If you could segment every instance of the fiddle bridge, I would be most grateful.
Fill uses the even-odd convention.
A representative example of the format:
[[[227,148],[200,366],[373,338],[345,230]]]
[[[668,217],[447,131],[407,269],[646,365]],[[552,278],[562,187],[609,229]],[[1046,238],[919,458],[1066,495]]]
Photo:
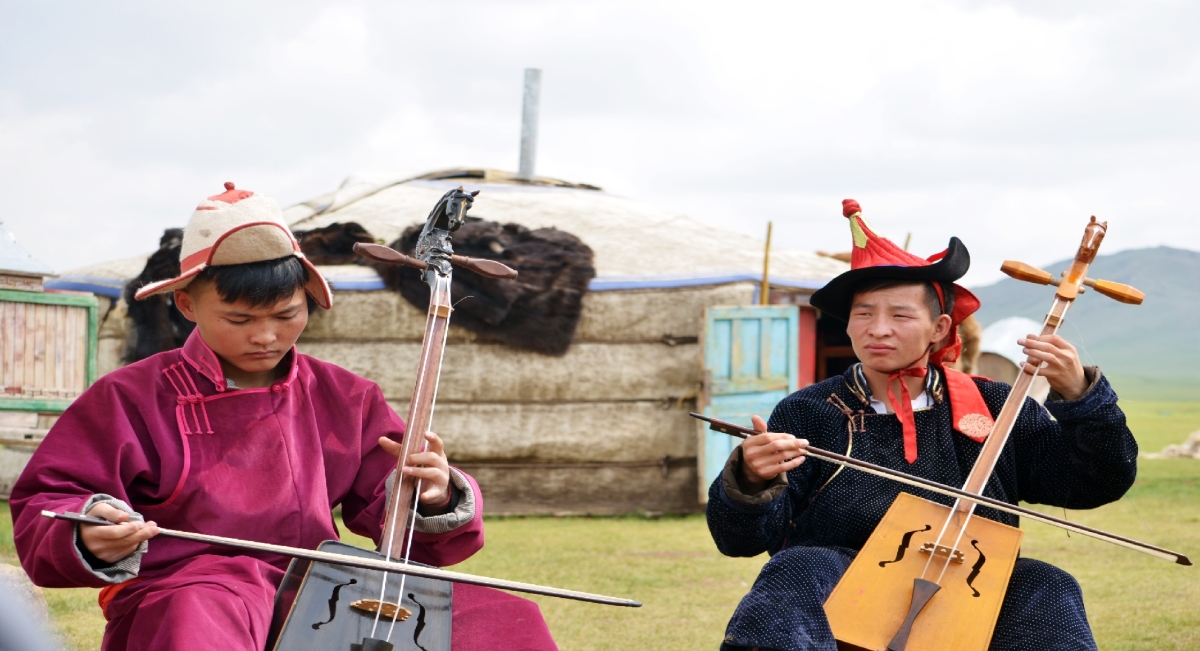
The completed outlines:
[[[968,518],[946,506],[901,492],[823,606],[840,650],[889,651],[987,651],[1018,553],[1023,531],[976,515]],[[948,548],[966,521],[957,549]],[[914,596],[927,601],[914,609]],[[948,522],[946,534],[938,541],[943,524]],[[914,586],[926,586],[926,591],[914,591]]]
[[[932,542],[925,542],[918,551],[923,554],[933,554],[940,557],[949,558],[950,562],[961,564],[964,562],[964,556],[961,550],[952,549],[943,545],[936,545]]]

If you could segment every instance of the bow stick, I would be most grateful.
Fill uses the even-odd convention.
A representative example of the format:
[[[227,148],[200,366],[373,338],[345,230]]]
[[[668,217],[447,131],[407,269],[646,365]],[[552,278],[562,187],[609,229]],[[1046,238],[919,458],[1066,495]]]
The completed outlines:
[[[1192,565],[1190,559],[1181,553],[1057,518],[991,498],[890,469],[885,467],[814,447],[807,446],[806,455],[827,462],[883,477],[950,497],[957,498],[1078,533],[1186,566]],[[744,439],[762,432],[692,412],[691,416],[710,424],[710,429]]]
[[[416,565],[365,558],[299,548],[175,530],[159,527],[159,535],[185,540],[222,546],[250,551],[272,553],[299,559],[395,573],[406,575],[563,598],[599,604],[629,607],[640,607],[642,603],[634,600],[475,575]],[[88,525],[109,526],[117,524],[103,519],[71,512],[58,513],[45,510],[40,513],[44,517]]]

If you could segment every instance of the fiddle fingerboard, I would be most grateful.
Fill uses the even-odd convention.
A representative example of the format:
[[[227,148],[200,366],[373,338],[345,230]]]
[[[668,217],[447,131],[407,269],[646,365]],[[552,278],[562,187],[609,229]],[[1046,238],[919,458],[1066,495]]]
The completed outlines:
[[[416,506],[416,480],[403,474],[407,459],[425,448],[424,434],[431,430],[435,403],[451,311],[450,294],[451,274],[442,275],[432,269],[428,273],[434,277],[423,345],[412,398],[407,418],[402,450],[397,463],[397,480],[389,500],[379,551],[389,557],[401,559],[406,557],[407,528],[412,518],[412,511]]]
[[[987,439],[963,488],[966,492],[982,495],[993,470],[1029,393],[1037,373],[1031,374],[1021,369]],[[1057,296],[1046,318],[1039,338],[1056,333],[1073,301]],[[1038,368],[1041,362],[1027,357],[1025,364]],[[959,499],[959,510],[963,511],[974,506]]]

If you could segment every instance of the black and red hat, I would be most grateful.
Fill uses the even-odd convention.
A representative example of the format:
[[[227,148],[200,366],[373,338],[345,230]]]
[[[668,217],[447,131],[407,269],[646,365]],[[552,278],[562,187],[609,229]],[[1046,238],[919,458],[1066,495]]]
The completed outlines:
[[[906,251],[886,238],[875,233],[863,217],[858,201],[847,199],[843,201],[843,215],[849,220],[853,242],[851,257],[851,269],[834,278],[810,297],[810,304],[825,313],[844,321],[848,320],[855,289],[865,280],[884,279],[912,282],[931,282],[938,292],[944,309],[946,302],[944,290],[948,286],[954,286],[954,298],[951,317],[955,327],[980,308],[981,303],[973,293],[955,282],[965,275],[970,265],[970,255],[965,245],[956,237],[951,237],[946,249],[927,258],[921,258]],[[955,331],[946,346],[933,353],[935,363],[956,361],[962,347]]]
[[[955,294],[950,314],[953,326],[941,347],[929,353],[928,364],[943,368],[951,408],[953,429],[980,443],[989,435],[994,423],[988,407],[972,377],[946,366],[958,359],[962,345],[957,333],[957,326],[981,306],[979,298],[956,282],[969,270],[970,258],[965,246],[957,237],[951,237],[947,249],[924,259],[913,255],[873,231],[862,216],[862,212],[857,200],[843,200],[843,216],[849,220],[854,245],[851,256],[851,269],[834,278],[810,297],[810,304],[825,313],[847,322],[855,291],[863,281],[877,279],[931,283],[937,291],[944,311],[946,304],[945,289],[951,286]],[[926,366],[895,370],[889,379],[888,397],[903,426],[906,460],[912,464],[917,457],[915,422],[906,385],[901,381],[902,396],[898,398],[891,391],[892,380],[905,375],[925,376]]]

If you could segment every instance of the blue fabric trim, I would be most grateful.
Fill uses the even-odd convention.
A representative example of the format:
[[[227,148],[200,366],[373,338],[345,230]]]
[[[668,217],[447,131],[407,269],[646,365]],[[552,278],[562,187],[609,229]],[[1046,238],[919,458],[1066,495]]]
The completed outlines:
[[[748,273],[704,276],[614,276],[593,278],[589,284],[589,291],[613,291],[643,289],[665,289],[730,284],[742,282],[761,282],[761,277]],[[67,276],[45,282],[45,288],[78,291],[86,291],[116,299],[121,297],[125,286],[123,281],[113,279],[81,276]],[[353,278],[340,279],[336,277],[326,277],[332,289],[346,291],[378,291],[386,289],[382,279],[365,276]],[[827,281],[811,279],[794,280],[790,279],[772,278],[769,283],[776,286],[816,290],[824,286]]]
[[[47,279],[43,284],[46,289],[89,292],[115,299],[119,299],[123,293],[125,286],[125,282],[120,280],[83,276],[67,276],[51,280]]]
[[[1062,422],[1083,419],[1102,408],[1117,403],[1117,396],[1105,376],[1101,374],[1094,386],[1081,398],[1071,401],[1061,401],[1047,400],[1044,406],[1056,420]],[[1101,372],[1097,368],[1097,373]]]
[[[333,290],[358,291],[377,291],[387,289],[381,279],[368,277],[352,279],[340,279],[326,278]]]
[[[671,288],[726,284],[741,282],[761,282],[761,276],[749,273],[733,273],[731,274],[704,276],[614,276],[594,278],[589,285],[589,290],[594,291]],[[796,280],[777,278],[771,278],[769,282],[773,285],[803,289],[819,289],[826,284],[827,280],[807,279]]]
[[[388,187],[394,187],[398,185],[408,185],[423,186],[441,189],[453,189],[461,186],[468,192],[474,189],[485,189],[489,193],[512,193],[516,192],[533,193],[560,193],[567,192],[604,193],[603,190],[577,187],[526,185],[519,185],[500,183],[490,183],[482,179],[478,179],[462,177],[451,179],[413,179],[404,181]],[[388,188],[381,188],[381,191]]]

